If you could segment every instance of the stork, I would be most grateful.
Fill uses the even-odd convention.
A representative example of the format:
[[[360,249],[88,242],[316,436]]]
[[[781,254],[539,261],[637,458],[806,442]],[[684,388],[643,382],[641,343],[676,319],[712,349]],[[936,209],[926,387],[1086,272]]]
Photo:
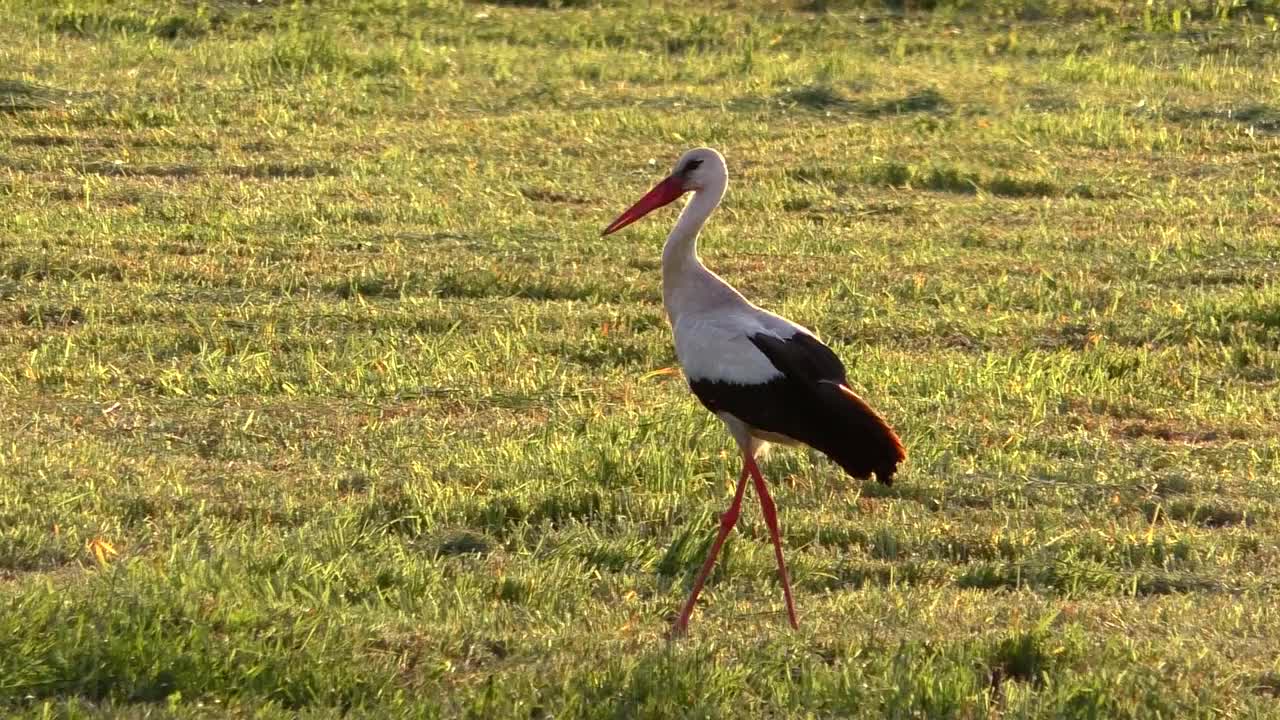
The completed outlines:
[[[736,525],[748,477],[753,481],[773,545],[790,625],[799,628],[785,563],[775,505],[755,459],[764,443],[805,444],[823,453],[854,478],[865,480],[873,474],[882,483],[890,485],[898,466],[907,456],[901,441],[882,417],[849,388],[845,367],[835,353],[806,328],[752,304],[730,284],[703,265],[697,254],[697,235],[726,192],[729,176],[723,155],[711,148],[697,148],[682,154],[672,173],[604,229],[603,235],[612,234],[688,192],[693,193],[665,242],[662,258],[663,303],[673,331],[676,354],[692,392],[704,406],[722,420],[741,452],[743,466],[730,507],[721,517],[719,530],[672,630],[672,636],[683,635],[703,585],[729,532]]]

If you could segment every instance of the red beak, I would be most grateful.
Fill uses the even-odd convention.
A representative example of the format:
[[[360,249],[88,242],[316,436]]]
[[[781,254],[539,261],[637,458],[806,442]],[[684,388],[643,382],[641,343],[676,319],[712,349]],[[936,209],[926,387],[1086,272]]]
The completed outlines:
[[[638,220],[650,212],[674,201],[685,192],[682,179],[674,176],[669,176],[654,187],[648,193],[611,223],[603,232],[601,236],[611,234]]]

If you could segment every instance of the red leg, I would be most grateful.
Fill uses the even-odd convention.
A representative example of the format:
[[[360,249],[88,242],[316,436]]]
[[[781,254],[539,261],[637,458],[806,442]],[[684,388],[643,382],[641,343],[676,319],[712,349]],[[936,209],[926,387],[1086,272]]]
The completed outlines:
[[[727,511],[722,515],[719,532],[711,548],[697,577],[691,593],[671,631],[671,636],[679,636],[685,634],[691,614],[704,583],[714,565],[724,541],[737,522],[748,476],[747,468],[745,464],[737,485],[734,497]]]
[[[764,480],[753,458],[747,457],[746,462],[747,467],[752,475],[755,487],[759,496],[762,509],[775,551],[779,575],[783,587],[789,620],[792,627],[798,630],[798,624],[790,585],[783,555],[780,534],[775,505]]]

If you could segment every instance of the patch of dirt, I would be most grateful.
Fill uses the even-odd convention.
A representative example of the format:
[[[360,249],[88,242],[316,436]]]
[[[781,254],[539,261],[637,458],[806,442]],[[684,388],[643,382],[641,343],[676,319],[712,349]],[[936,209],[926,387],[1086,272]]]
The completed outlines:
[[[268,162],[244,166],[237,165],[225,168],[226,174],[247,179],[280,179],[326,177],[335,177],[341,175],[341,170],[333,164],[312,162],[301,163]]]
[[[910,92],[899,98],[892,98],[876,101],[855,100],[842,90],[829,84],[817,83],[785,90],[774,99],[784,104],[816,111],[848,111],[870,118],[911,114],[922,114],[945,115],[952,112],[952,104],[934,88],[928,87]]]
[[[532,188],[520,188],[520,194],[531,201],[540,202],[570,204],[581,205],[590,202],[586,199],[551,190]]]
[[[1257,132],[1268,134],[1280,134],[1280,109],[1264,104],[1249,104],[1238,107],[1200,108],[1192,109],[1177,107],[1167,109],[1162,113],[1165,119],[1173,122],[1184,123],[1204,122],[1231,123],[1246,127]]]
[[[1098,344],[1103,339],[1101,333],[1088,324],[1078,323],[1068,323],[1049,330],[1049,334],[1039,336],[1036,341],[1038,347],[1048,350],[1053,350],[1065,348],[1078,351],[1090,348]]]
[[[186,178],[201,174],[201,170],[195,166],[178,164],[135,165],[117,162],[90,162],[83,165],[81,171],[106,176],[129,177],[141,176],[148,177]]]
[[[1227,439],[1248,439],[1249,433],[1241,428],[1222,430],[1200,428],[1178,427],[1168,423],[1156,421],[1135,421],[1122,426],[1119,431],[1121,435],[1131,439],[1150,438],[1172,443],[1198,444],[1208,444]]]
[[[89,93],[76,93],[18,80],[0,79],[0,113],[11,113],[51,109],[67,105],[74,101],[88,97]]]
[[[1261,435],[1263,429],[1253,426],[1216,427],[1199,425],[1173,419],[1156,417],[1154,413],[1136,404],[1118,403],[1100,399],[1075,398],[1068,401],[1065,408],[1066,414],[1070,415],[1074,424],[1094,432],[1113,432],[1124,438],[1131,440],[1153,439],[1168,443],[1178,443],[1190,445],[1206,445],[1236,440],[1247,440]]]
[[[1269,696],[1276,699],[1280,699],[1280,673],[1276,673],[1272,672],[1263,674],[1257,678],[1254,684],[1252,685],[1252,689],[1255,694]]]
[[[461,531],[450,533],[441,539],[436,549],[439,555],[444,556],[462,555],[466,554],[487,555],[495,549],[496,543],[491,539],[479,533],[468,531]]]
[[[66,136],[45,134],[34,134],[10,138],[10,142],[16,145],[40,147],[46,147],[69,146],[74,144],[74,139]]]
[[[1167,520],[1190,523],[1213,529],[1240,525],[1247,526],[1252,524],[1255,519],[1242,510],[1233,507],[1188,499],[1180,499],[1165,503],[1145,503],[1142,508],[1144,514],[1153,525]]]

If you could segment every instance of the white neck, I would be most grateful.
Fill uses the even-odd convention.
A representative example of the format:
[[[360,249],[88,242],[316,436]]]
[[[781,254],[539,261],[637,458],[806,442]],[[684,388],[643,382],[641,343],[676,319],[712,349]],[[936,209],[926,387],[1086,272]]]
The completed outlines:
[[[703,265],[697,255],[697,238],[704,224],[718,206],[727,188],[727,173],[717,173],[700,189],[696,191],[681,213],[665,244],[662,258],[664,306],[673,321],[685,310],[712,305],[731,297],[741,297],[735,290]]]

